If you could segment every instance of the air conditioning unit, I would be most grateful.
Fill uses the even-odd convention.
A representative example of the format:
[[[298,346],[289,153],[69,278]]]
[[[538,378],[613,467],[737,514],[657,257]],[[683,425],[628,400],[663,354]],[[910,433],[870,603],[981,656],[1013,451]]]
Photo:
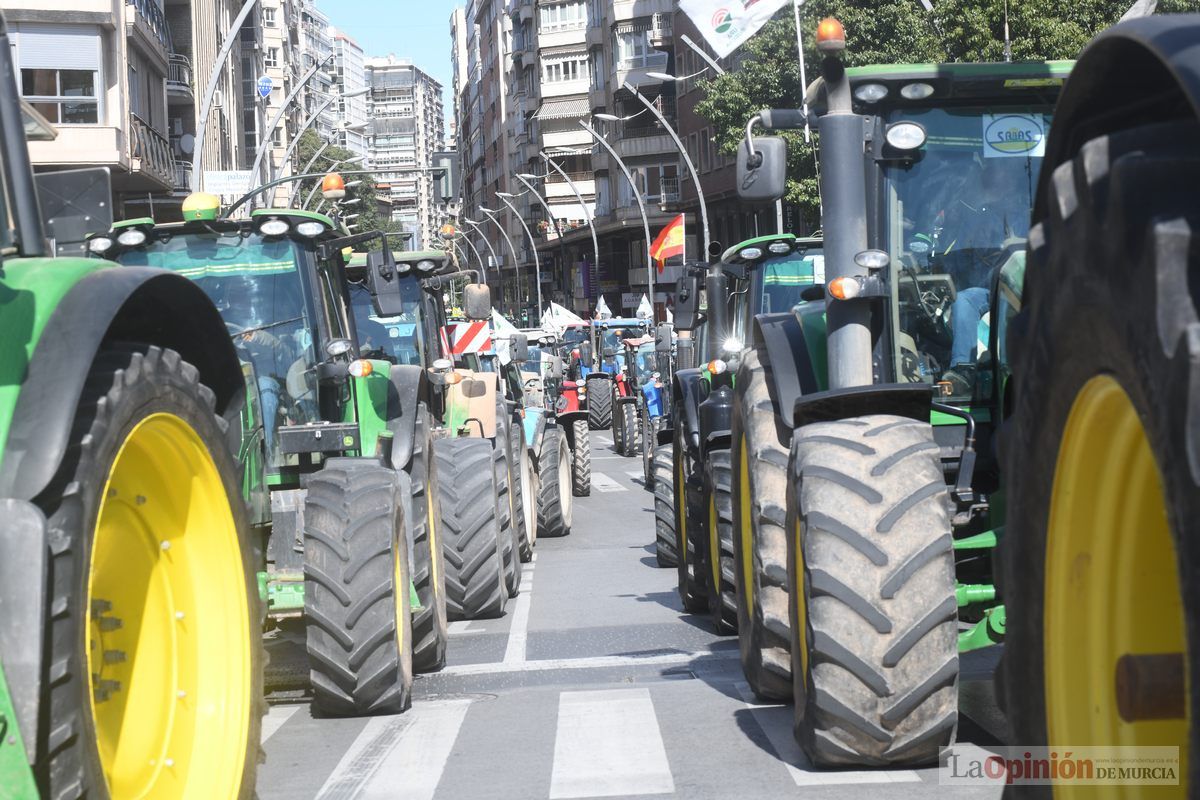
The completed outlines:
[[[220,109],[224,107],[224,99],[223,90],[218,89],[213,92],[211,107],[213,109]]]

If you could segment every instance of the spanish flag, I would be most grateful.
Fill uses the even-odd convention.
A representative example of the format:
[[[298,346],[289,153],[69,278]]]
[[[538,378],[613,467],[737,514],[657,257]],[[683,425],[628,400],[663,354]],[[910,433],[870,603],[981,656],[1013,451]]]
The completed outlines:
[[[663,273],[665,260],[670,257],[684,254],[684,215],[681,214],[664,227],[651,246],[651,254],[654,260],[658,262],[658,272]]]

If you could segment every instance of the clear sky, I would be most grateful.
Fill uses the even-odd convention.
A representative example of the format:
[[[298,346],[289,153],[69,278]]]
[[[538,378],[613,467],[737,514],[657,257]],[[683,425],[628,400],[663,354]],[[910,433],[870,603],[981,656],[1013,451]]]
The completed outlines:
[[[446,101],[452,87],[451,64],[450,16],[454,8],[465,3],[458,0],[317,0],[317,5],[329,18],[332,25],[345,32],[361,46],[368,57],[385,56],[390,53],[399,58],[411,58],[414,64],[442,83]],[[448,120],[453,119],[453,107],[447,102],[445,112]]]

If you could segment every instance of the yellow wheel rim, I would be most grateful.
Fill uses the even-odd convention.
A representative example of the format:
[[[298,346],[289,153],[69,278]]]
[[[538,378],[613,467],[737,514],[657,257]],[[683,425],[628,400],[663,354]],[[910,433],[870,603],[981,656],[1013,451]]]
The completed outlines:
[[[1177,745],[1185,761],[1189,719],[1125,722],[1118,710],[1115,675],[1118,659],[1125,655],[1187,654],[1181,588],[1160,473],[1135,407],[1119,384],[1109,376],[1096,376],[1083,387],[1075,399],[1064,430],[1055,475],[1047,530],[1044,623],[1045,694],[1048,743],[1053,746],[1112,745],[1130,746]],[[1182,780],[1177,792],[1183,794],[1187,782]],[[1188,775],[1185,762],[1179,774]]]
[[[748,452],[745,438],[743,436],[739,450],[739,502],[740,542],[742,558],[742,577],[743,597],[747,606],[748,616],[753,620],[756,595],[754,580],[754,562],[753,541],[751,526],[752,521],[751,494],[749,483]]]
[[[714,596],[719,598],[721,590],[720,575],[720,558],[717,510],[715,503],[715,493],[710,492],[709,505],[709,558]]]
[[[795,557],[795,582],[791,589],[791,593],[797,609],[797,614],[795,623],[796,639],[801,669],[801,674],[795,677],[806,683],[808,658],[807,647],[807,619],[805,573],[805,565],[803,547],[803,528],[798,519],[793,530]]]
[[[260,632],[251,629],[247,585],[238,532],[221,477],[203,441],[184,420],[161,412],[142,419],[123,442],[104,487],[89,564],[86,640],[91,703],[101,766],[113,798],[236,798],[241,786],[253,712],[252,643]]]
[[[686,500],[685,474],[682,454],[676,464],[674,500],[676,528],[677,534],[678,560],[682,563],[686,563],[686,533],[685,516],[683,511]]]

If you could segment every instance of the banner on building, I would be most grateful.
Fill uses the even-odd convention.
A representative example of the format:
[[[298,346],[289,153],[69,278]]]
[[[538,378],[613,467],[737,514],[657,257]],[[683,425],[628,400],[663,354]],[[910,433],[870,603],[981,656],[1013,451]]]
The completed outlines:
[[[659,234],[651,246],[651,257],[658,262],[658,272],[663,273],[665,259],[675,256],[682,255],[684,251],[684,215],[681,214],[669,223]]]
[[[720,58],[726,57],[753,35],[778,11],[787,5],[790,0],[680,0],[679,7],[691,20]]]

